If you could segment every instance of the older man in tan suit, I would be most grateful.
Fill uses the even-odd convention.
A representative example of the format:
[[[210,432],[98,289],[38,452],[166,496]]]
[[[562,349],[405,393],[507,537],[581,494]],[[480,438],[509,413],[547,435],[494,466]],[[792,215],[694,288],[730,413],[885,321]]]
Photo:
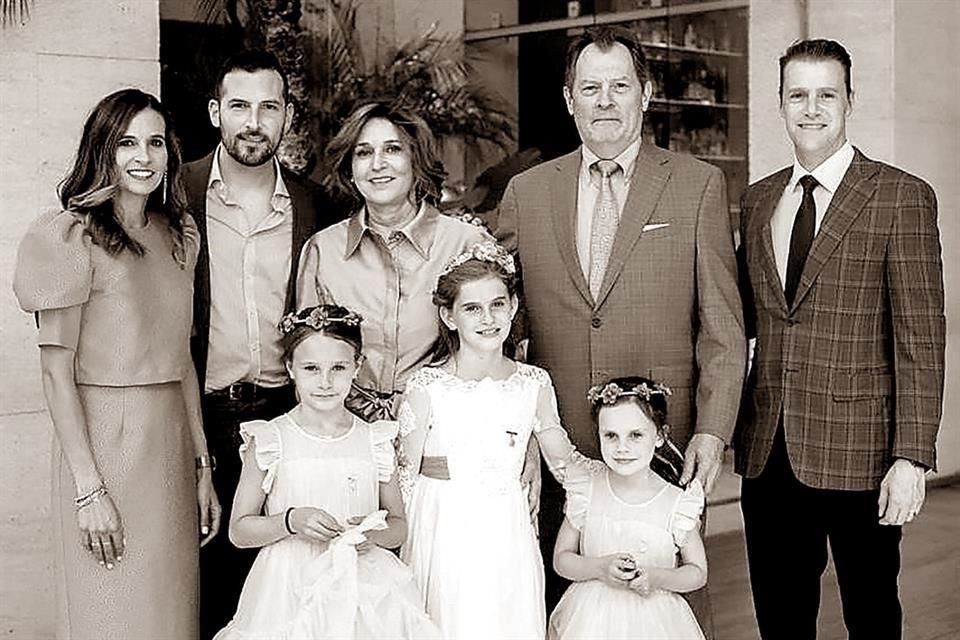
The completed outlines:
[[[724,178],[718,169],[688,156],[675,154],[641,142],[642,119],[653,92],[644,52],[633,34],[618,28],[591,28],[569,46],[564,97],[584,144],[577,151],[524,172],[510,182],[501,204],[497,237],[519,256],[531,332],[529,360],[550,370],[557,389],[561,416],[576,446],[588,456],[599,457],[599,443],[586,398],[587,388],[610,377],[636,374],[649,375],[673,388],[669,411],[672,437],[687,451],[682,482],[698,477],[709,492],[717,476],[723,452],[734,428],[745,366],[745,341]],[[562,517],[563,492],[545,477],[540,523],[545,557],[551,557],[553,542]],[[692,599],[704,629],[710,632],[709,609],[704,598]],[[555,598],[563,583],[553,575],[547,599]]]

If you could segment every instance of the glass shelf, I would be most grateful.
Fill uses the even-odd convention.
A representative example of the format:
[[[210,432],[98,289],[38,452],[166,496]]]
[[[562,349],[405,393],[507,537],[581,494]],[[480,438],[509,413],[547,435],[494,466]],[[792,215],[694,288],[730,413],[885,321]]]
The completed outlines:
[[[668,107],[702,107],[724,109],[742,110],[747,108],[746,104],[730,103],[719,103],[710,101],[679,99],[655,98],[650,101],[651,106],[655,106],[660,105]]]

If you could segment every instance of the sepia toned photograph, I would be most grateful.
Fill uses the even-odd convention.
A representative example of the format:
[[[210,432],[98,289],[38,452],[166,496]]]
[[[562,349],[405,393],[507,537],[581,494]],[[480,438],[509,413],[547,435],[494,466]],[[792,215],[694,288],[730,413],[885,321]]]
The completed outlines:
[[[0,362],[0,637],[27,640],[945,640],[960,637],[960,53],[960,4],[952,0],[0,0]]]

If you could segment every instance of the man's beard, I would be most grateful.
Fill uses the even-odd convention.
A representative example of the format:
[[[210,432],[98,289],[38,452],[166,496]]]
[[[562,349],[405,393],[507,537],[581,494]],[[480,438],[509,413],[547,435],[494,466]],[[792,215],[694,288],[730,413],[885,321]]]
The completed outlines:
[[[249,167],[258,167],[271,160],[279,147],[281,140],[272,141],[262,134],[247,133],[243,134],[237,134],[229,138],[222,138],[224,146],[229,155],[239,163]],[[250,147],[251,141],[241,139],[250,136],[258,138],[251,142],[257,146]]]

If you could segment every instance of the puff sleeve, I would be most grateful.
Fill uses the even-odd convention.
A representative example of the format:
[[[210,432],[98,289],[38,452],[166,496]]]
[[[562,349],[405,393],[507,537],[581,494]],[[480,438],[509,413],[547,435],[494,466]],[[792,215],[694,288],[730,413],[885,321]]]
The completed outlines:
[[[398,425],[397,421],[379,420],[370,424],[370,434],[373,456],[376,467],[379,482],[389,482],[395,470],[395,454],[394,441],[398,433]]]
[[[699,480],[694,479],[681,494],[676,501],[670,529],[674,542],[678,547],[684,544],[689,532],[698,528],[705,504],[705,496],[703,488]]]
[[[577,531],[582,531],[589,505],[592,491],[593,481],[600,467],[589,464],[574,463],[568,465],[563,482],[563,487],[566,493],[564,512],[567,518]]]
[[[89,300],[93,275],[91,256],[91,240],[81,215],[67,211],[52,211],[43,215],[33,223],[18,247],[13,286],[15,295],[21,308],[28,312],[65,308],[79,305]]]
[[[281,443],[278,429],[276,425],[266,421],[258,420],[241,423],[240,428],[240,433],[242,440],[240,447],[240,455],[243,456],[251,444],[255,447],[255,458],[258,468],[266,473],[260,487],[265,494],[269,493],[276,476],[281,456]]]

